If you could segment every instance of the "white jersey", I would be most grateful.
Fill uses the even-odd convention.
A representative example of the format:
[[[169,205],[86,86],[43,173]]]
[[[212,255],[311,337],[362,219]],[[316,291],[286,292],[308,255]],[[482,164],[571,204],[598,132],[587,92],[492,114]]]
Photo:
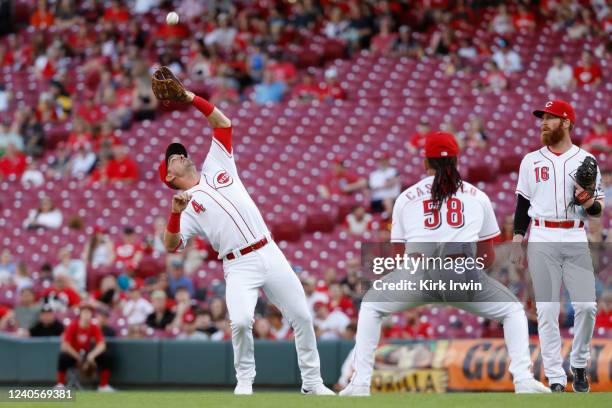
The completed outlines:
[[[213,137],[210,149],[203,165],[199,184],[186,191],[192,195],[191,201],[181,215],[181,243],[178,249],[184,248],[188,240],[195,235],[207,238],[221,259],[234,250],[238,250],[271,235],[257,207],[239,178],[231,146],[229,152],[220,141]]]
[[[516,194],[519,194],[531,202],[528,214],[531,218],[540,218],[550,220],[571,220],[586,219],[585,215],[580,211],[581,207],[576,207],[569,205],[573,197],[575,184],[574,177],[576,170],[586,157],[594,157],[589,153],[574,144],[568,151],[558,156],[545,147],[527,154],[521,162]],[[598,197],[604,197],[604,192],[601,181],[601,173],[598,172],[596,183],[596,192]]]
[[[474,186],[464,181],[462,186],[456,194],[444,202],[439,210],[435,208],[430,192],[434,177],[430,176],[402,192],[396,201],[393,211],[391,237],[391,242],[474,242],[490,239],[500,234],[499,228],[491,202],[486,194]]]

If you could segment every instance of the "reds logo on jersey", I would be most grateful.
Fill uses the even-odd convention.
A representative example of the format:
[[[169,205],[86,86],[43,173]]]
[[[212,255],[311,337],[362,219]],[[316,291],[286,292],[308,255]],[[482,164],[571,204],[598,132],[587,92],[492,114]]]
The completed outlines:
[[[213,180],[215,188],[219,188],[226,187],[232,184],[233,183],[233,179],[230,174],[226,171],[222,170],[218,172],[214,176]]]

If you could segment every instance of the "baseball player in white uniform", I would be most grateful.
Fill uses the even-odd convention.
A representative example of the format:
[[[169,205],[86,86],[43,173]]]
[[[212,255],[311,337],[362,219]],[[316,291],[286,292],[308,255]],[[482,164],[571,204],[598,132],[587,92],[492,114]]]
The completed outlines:
[[[560,307],[559,296],[562,280],[568,292],[574,311],[574,337],[570,361],[573,374],[573,390],[579,392],[589,392],[589,384],[586,371],[596,314],[595,277],[583,221],[588,217],[599,217],[604,207],[604,196],[600,173],[596,174],[596,195],[577,206],[569,205],[574,196],[578,197],[584,190],[574,180],[573,176],[584,159],[592,155],[572,143],[570,136],[576,120],[574,110],[569,103],[559,100],[546,102],[545,109],[532,112],[541,120],[541,139],[544,147],[528,154],[522,160],[516,192],[517,202],[514,224],[514,242],[522,243],[530,222],[531,226],[527,255],[528,267],[533,281],[538,320],[538,328],[545,374],[552,392],[564,392],[567,384],[567,375],[562,366],[559,320]],[[512,254],[512,261],[522,268],[524,255],[520,245],[516,245]]]
[[[170,188],[184,191],[174,196],[172,202],[172,210],[164,236],[164,245],[168,251],[181,250],[192,236],[206,237],[222,259],[226,284],[226,298],[232,330],[232,338],[237,384],[234,393],[238,395],[251,395],[255,375],[254,342],[252,333],[255,308],[260,288],[264,290],[270,301],[278,307],[291,324],[294,331],[298,360],[303,382],[302,393],[314,395],[335,395],[332,391],[323,385],[313,323],[302,286],[287,260],[273,240],[261,214],[241,181],[234,161],[231,122],[221,111],[204,99],[186,91],[186,99],[205,115],[213,129],[213,136],[211,146],[201,171],[197,171],[184,146],[178,142],[170,144],[159,166],[160,179]]]
[[[478,254],[488,259],[487,266],[493,262],[494,256],[492,239],[500,234],[491,202],[485,193],[468,183],[462,181],[456,165],[459,149],[453,135],[441,131],[427,136],[425,143],[425,161],[428,177],[404,191],[397,199],[393,209],[391,242],[405,243],[405,252],[411,254],[415,247],[428,246],[422,243],[448,243],[440,246],[460,246],[464,243],[471,243],[478,248]],[[511,361],[509,367],[517,393],[543,393],[551,391],[532,376],[529,348],[527,319],[522,305],[509,290],[480,270],[479,281],[485,283],[486,290],[477,293],[468,301],[452,301],[447,303],[477,315],[503,322],[505,339]],[[355,350],[355,372],[349,385],[341,392],[340,396],[369,396],[375,351],[379,340],[382,319],[387,315],[437,300],[428,300],[428,295],[400,294],[400,298],[390,301],[391,295],[376,296],[371,289],[365,296],[360,308]],[[390,277],[399,270],[395,270],[384,278]]]

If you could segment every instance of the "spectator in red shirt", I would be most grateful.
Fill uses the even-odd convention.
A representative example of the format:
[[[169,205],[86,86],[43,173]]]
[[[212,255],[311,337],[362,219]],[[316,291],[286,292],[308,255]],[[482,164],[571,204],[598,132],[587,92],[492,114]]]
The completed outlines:
[[[124,228],[122,238],[123,242],[118,245],[115,250],[118,267],[123,267],[129,270],[136,270],[143,256],[142,243],[138,242],[138,238],[133,228],[131,227]]]
[[[605,120],[599,120],[594,125],[592,130],[585,138],[582,143],[582,148],[587,151],[595,155],[598,155],[602,153],[609,154],[612,152],[612,131],[608,130]]]
[[[31,17],[30,20],[30,25],[36,28],[40,28],[42,29],[50,27],[54,22],[54,17],[51,12],[47,11],[47,7],[46,0],[38,0],[37,9]]]
[[[362,177],[358,176],[346,168],[346,163],[342,160],[338,160],[335,164],[331,174],[327,178],[318,188],[320,195],[324,198],[328,198],[332,195],[337,194],[351,195],[357,192],[364,190],[367,186],[367,181]]]
[[[338,81],[338,76],[337,69],[334,67],[325,70],[325,83],[322,88],[322,92],[324,100],[328,101],[339,100],[343,100],[347,99],[346,92]]]
[[[415,154],[424,147],[425,140],[427,136],[431,131],[431,127],[429,121],[426,117],[421,118],[419,123],[416,127],[416,133],[412,134],[409,140],[408,148],[411,153]]]
[[[330,300],[328,305],[331,312],[332,311],[337,309],[340,310],[350,318],[356,318],[356,311],[353,303],[350,297],[347,296],[343,293],[341,285],[338,283],[331,283],[328,289]]]
[[[112,22],[117,23],[124,23],[129,21],[130,15],[128,9],[123,6],[119,0],[113,0],[110,8],[106,9],[103,17],[104,21]]]
[[[380,31],[372,39],[370,45],[370,49],[373,53],[377,54],[386,55],[390,54],[395,42],[398,37],[397,33],[393,32],[393,22],[390,17],[385,17],[380,20]]]
[[[5,156],[0,157],[0,181],[14,175],[18,181],[26,169],[27,165],[26,157],[23,153],[18,151],[14,145],[11,143],[6,146]]]
[[[49,303],[53,305],[57,305],[57,308],[64,309],[76,306],[80,303],[81,297],[74,288],[69,276],[63,274],[59,274],[55,276],[53,285],[43,291],[42,296],[46,303]]]
[[[535,19],[535,15],[530,11],[523,5],[519,5],[517,12],[513,16],[513,24],[516,31],[523,32],[533,32],[536,23]]]
[[[67,142],[69,148],[72,152],[76,152],[79,148],[92,145],[92,136],[89,127],[85,121],[82,118],[78,117],[73,120],[71,133],[69,135]]]
[[[108,163],[106,172],[107,176],[110,181],[135,182],[139,177],[137,164],[132,158],[127,155],[127,147],[122,145],[117,145],[112,148],[113,154],[113,158]]]
[[[593,57],[589,51],[583,51],[580,61],[574,69],[574,76],[577,86],[592,85],[599,85],[602,80],[602,74],[600,66],[592,61]]]
[[[308,103],[314,100],[319,100],[323,95],[320,87],[316,84],[314,75],[311,73],[305,73],[302,79],[302,82],[293,88],[292,95],[292,99],[302,102]]]
[[[612,292],[606,292],[602,297],[599,303],[598,308],[598,312],[596,317],[595,326],[596,329],[602,328],[608,330],[612,329]]]
[[[406,338],[417,339],[427,339],[432,338],[433,331],[430,323],[421,321],[419,317],[419,313],[418,309],[412,309],[404,311],[403,315],[405,320],[404,325],[404,331],[406,334]]]
[[[0,305],[0,331],[2,331],[6,330],[10,323],[12,322],[13,318],[13,314],[11,310],[7,307],[1,304]]]
[[[95,368],[100,369],[100,377],[98,391],[105,392],[111,392],[115,390],[109,385],[110,373],[110,359],[103,334],[99,326],[92,321],[94,310],[92,304],[83,304],[80,308],[79,317],[70,323],[70,324],[63,333],[58,361],[58,370],[57,374],[58,386],[65,387],[66,383],[66,371],[70,368],[75,366],[85,370]],[[92,349],[92,343],[95,344]]]

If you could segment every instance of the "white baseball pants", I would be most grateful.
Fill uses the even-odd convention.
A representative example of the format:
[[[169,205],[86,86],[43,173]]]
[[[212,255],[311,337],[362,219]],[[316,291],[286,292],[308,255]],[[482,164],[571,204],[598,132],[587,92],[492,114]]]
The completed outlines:
[[[563,359],[561,355],[561,339],[559,327],[560,302],[559,297],[562,281],[567,289],[574,311],[574,335],[570,359],[571,367],[586,368],[590,355],[590,348],[597,310],[593,265],[584,229],[580,228],[568,229],[557,229],[532,227],[530,234],[527,254],[530,273],[533,281],[537,312],[539,336],[545,375],[551,383],[567,384],[567,375],[563,368]]]
[[[224,260],[224,272],[226,283],[226,299],[232,331],[232,339],[236,376],[239,381],[253,382],[256,374],[255,367],[253,330],[254,311],[261,287],[269,299],[281,312],[291,325],[294,331],[298,362],[301,372],[303,388],[311,389],[322,383],[320,372],[320,364],[312,318],[308,309],[304,292],[301,284],[284,255],[273,240],[260,249],[230,261]]]
[[[483,317],[503,322],[504,336],[510,359],[509,370],[515,382],[534,377],[531,371],[532,362],[530,358],[527,319],[522,305],[514,295],[500,283],[487,276],[482,276],[481,281],[488,280],[488,290],[484,293],[479,294],[474,302],[450,302],[442,304],[456,307]],[[359,315],[354,358],[355,373],[351,383],[360,386],[370,386],[373,369],[375,350],[379,342],[382,320],[389,314],[421,306],[431,302],[409,301],[405,302],[396,300],[386,302],[379,299],[375,301],[368,301],[367,293],[362,303]]]

